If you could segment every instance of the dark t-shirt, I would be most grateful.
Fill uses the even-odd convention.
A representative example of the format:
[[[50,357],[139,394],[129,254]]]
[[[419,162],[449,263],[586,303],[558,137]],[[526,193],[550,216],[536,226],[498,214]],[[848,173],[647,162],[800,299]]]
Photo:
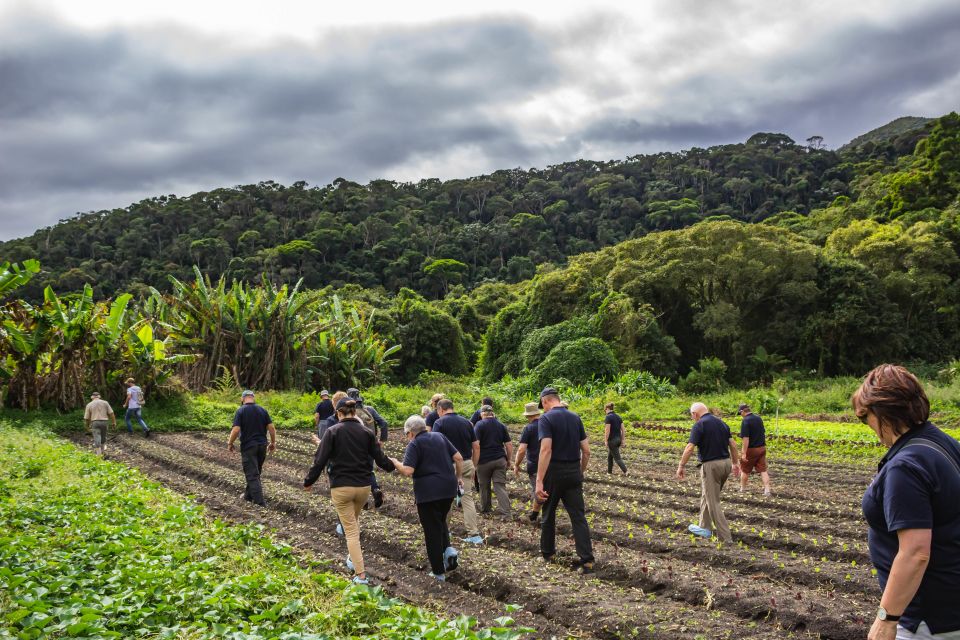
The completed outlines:
[[[755,414],[751,413],[744,417],[741,424],[740,435],[741,438],[749,438],[748,448],[756,448],[765,446],[765,428],[762,418]]]
[[[614,412],[609,412],[604,419],[604,423],[610,425],[610,433],[608,442],[615,446],[622,443],[623,431],[623,421],[621,417]]]
[[[403,464],[414,468],[413,478],[415,502],[419,504],[444,499],[451,499],[456,496],[458,483],[452,458],[458,452],[453,444],[443,435],[435,432],[423,432],[416,435],[414,439],[408,443],[404,453]]]
[[[506,457],[504,443],[511,442],[511,438],[505,425],[495,418],[488,418],[480,421],[475,425],[474,430],[480,445],[479,464],[493,461]]]
[[[538,420],[535,420],[525,425],[521,434],[519,442],[527,445],[526,455],[527,469],[528,473],[535,473],[538,467],[538,463],[540,450],[540,446]]]
[[[434,410],[429,413],[425,419],[426,426],[432,428],[435,423],[439,418],[438,411]]]
[[[539,416],[539,439],[552,438],[551,462],[579,462],[581,458],[580,442],[586,439],[586,432],[580,417],[576,414],[563,407],[556,407]]]
[[[233,425],[240,427],[241,450],[256,446],[267,444],[267,425],[272,422],[268,412],[261,406],[254,403],[247,403],[238,408],[234,416]]]
[[[708,413],[695,423],[691,431],[688,442],[698,446],[698,459],[703,463],[729,457],[729,441],[731,437],[729,426],[719,418]]]
[[[472,459],[472,443],[477,440],[473,426],[467,419],[456,413],[450,413],[436,420],[432,428],[433,432],[443,434],[454,446],[464,459],[468,461]]]
[[[482,418],[480,410],[479,409],[474,412],[470,419],[470,421],[475,427],[478,422],[480,422]]]
[[[334,414],[334,408],[331,400],[329,398],[320,401],[316,406],[314,414],[319,414],[319,420],[323,421]]]
[[[869,525],[868,542],[871,559],[877,571],[881,590],[885,587],[893,561],[899,549],[897,531],[903,529],[932,529],[930,560],[916,594],[904,613],[899,624],[915,632],[920,622],[925,621],[934,635],[960,629],[960,532],[960,474],[953,464],[960,464],[960,443],[930,423],[926,424],[902,436],[890,449],[880,463],[878,473],[865,493],[862,503],[864,515]],[[947,455],[923,442],[913,442],[917,437],[937,444]]]
[[[325,432],[328,429],[339,422],[336,414],[329,416],[326,420],[321,420],[318,424],[318,436],[322,439]]]

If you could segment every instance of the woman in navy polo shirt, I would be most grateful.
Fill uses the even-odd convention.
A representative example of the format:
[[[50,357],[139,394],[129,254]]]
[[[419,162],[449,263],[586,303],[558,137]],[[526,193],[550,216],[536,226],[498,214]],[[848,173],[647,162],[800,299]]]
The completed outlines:
[[[869,640],[883,640],[925,638],[960,639],[960,499],[960,443],[929,422],[929,401],[917,378],[903,367],[885,364],[871,371],[851,399],[855,414],[874,431],[888,451],[879,464],[878,473],[864,495],[863,511],[869,525],[868,544],[872,561],[877,571],[882,593],[878,613],[868,636]]]
[[[428,431],[424,419],[419,416],[409,416],[404,425],[404,432],[408,440],[402,464],[398,459],[391,459],[400,474],[413,478],[415,499],[419,518],[424,532],[427,554],[431,567],[431,575],[440,581],[445,581],[445,573],[456,568],[458,563],[458,551],[451,546],[447,518],[453,499],[462,488],[462,456],[443,434]]]

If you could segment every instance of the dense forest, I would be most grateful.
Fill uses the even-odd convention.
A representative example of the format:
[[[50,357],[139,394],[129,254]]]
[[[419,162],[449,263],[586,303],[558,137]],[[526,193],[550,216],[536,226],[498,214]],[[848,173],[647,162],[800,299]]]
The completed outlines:
[[[357,184],[341,181],[320,189],[267,183],[180,198],[157,198],[120,211],[86,214],[0,247],[0,381],[5,405],[75,407],[84,386],[109,384],[128,370],[160,388],[169,380],[195,390],[235,381],[260,388],[309,388],[386,379],[408,381],[433,372],[459,375],[473,371],[488,381],[511,378],[531,389],[546,382],[583,383],[631,371],[668,377],[696,390],[731,381],[770,381],[776,376],[858,373],[883,360],[946,362],[960,351],[960,115],[950,114],[934,121],[896,122],[886,136],[872,132],[839,152],[824,150],[815,138],[802,147],[781,134],[757,134],[744,144],[601,163],[579,161],[541,171],[505,171],[469,180]]]

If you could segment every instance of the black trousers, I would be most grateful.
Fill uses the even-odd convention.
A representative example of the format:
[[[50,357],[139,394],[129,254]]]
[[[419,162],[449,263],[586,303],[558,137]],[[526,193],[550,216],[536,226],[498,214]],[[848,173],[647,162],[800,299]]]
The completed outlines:
[[[424,532],[427,555],[431,566],[431,570],[434,575],[441,575],[445,574],[445,568],[443,555],[446,548],[450,546],[450,537],[447,522],[447,516],[454,498],[448,498],[430,502],[418,503],[417,508],[419,519]]]
[[[621,470],[621,471],[626,472],[627,470],[626,466],[622,459],[620,451],[622,444],[621,442],[608,442],[608,452],[607,461],[608,473],[612,473],[614,461]]]
[[[259,505],[265,505],[264,501],[261,480],[261,473],[267,452],[267,444],[255,445],[242,449],[241,456],[243,469],[246,479],[246,486],[244,494],[244,499]]]
[[[557,509],[561,501],[571,520],[576,550],[581,562],[593,562],[592,543],[588,524],[585,515],[585,507],[583,495],[583,477],[579,462],[565,463],[551,462],[544,479],[544,490],[549,494],[542,510],[542,519],[540,545],[542,556],[547,557],[556,554],[556,517]]]

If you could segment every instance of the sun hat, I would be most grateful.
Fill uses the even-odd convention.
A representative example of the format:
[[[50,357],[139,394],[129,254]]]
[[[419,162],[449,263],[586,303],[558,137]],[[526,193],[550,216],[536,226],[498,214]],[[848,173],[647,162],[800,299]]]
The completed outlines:
[[[531,402],[524,405],[524,411],[522,415],[529,417],[529,416],[540,415],[541,411],[535,402]]]

